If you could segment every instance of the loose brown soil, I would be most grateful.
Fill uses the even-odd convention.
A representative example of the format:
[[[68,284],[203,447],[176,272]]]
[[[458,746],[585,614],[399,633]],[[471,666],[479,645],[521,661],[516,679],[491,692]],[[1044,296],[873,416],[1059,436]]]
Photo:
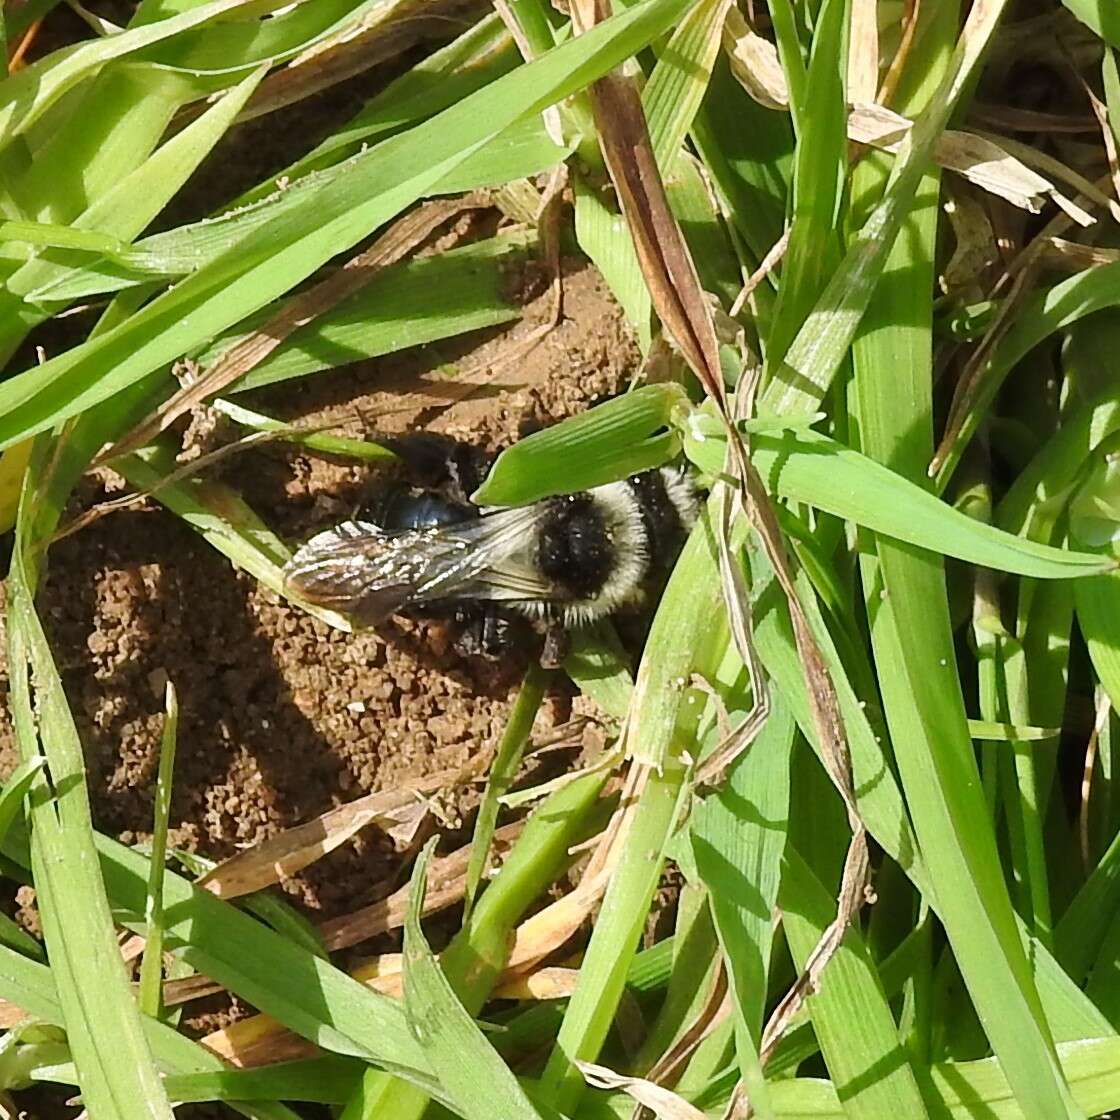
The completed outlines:
[[[165,682],[172,680],[180,696],[179,748],[172,807],[172,843],[219,858],[363,793],[393,786],[404,779],[458,766],[500,734],[522,666],[462,659],[452,650],[439,623],[396,621],[377,631],[345,635],[308,616],[235,569],[183,523],[153,502],[144,509],[111,514],[53,547],[40,607],[84,743],[96,826],[130,843],[149,832]],[[637,360],[630,336],[595,270],[568,261],[564,319],[533,350],[502,366],[501,359],[548,312],[547,292],[526,306],[524,321],[508,331],[364,363],[270,391],[268,407],[304,421],[399,431],[422,427],[495,447],[514,440],[523,428],[560,419],[625,386]],[[263,519],[293,542],[347,516],[377,479],[379,468],[326,460],[295,448],[277,445],[236,456],[223,470],[223,481],[240,489]],[[373,829],[289,885],[295,897],[322,918],[361,905],[394,874],[393,846]],[[474,393],[455,402],[463,383],[446,375],[452,348],[455,362],[476,370]],[[537,727],[568,719],[568,702],[561,694],[551,698]],[[0,733],[0,767],[11,768],[15,749],[6,717]],[[91,487],[86,502],[105,496]]]
[[[152,502],[143,509],[109,515],[53,546],[39,605],[85,748],[95,826],[129,844],[149,837],[166,680],[173,680],[180,698],[179,747],[172,802],[171,843],[217,860],[360,795],[434,772],[460,767],[500,736],[524,664],[463,659],[454,652],[440,623],[397,620],[375,632],[344,635],[292,607],[235,569],[182,522]],[[260,406],[309,423],[340,424],[352,435],[365,427],[394,432],[422,427],[496,447],[514,441],[523,429],[553,422],[625,387],[638,360],[628,329],[594,268],[567,260],[562,321],[527,354],[517,343],[551,313],[549,291],[532,299],[515,327],[373,361],[269,390]],[[321,458],[284,444],[233,456],[223,468],[222,480],[242,492],[265,521],[293,543],[349,515],[385,471]],[[289,899],[316,922],[348,913],[400,887],[409,856],[374,826],[283,885]],[[216,1029],[244,1010],[222,996],[190,1006],[186,1026],[194,1034]],[[537,718],[538,733],[571,719],[571,696],[558,687]],[[17,756],[6,711],[0,718],[0,773],[7,773]],[[399,947],[392,935],[358,947],[362,955]],[[470,396],[448,371],[449,364],[472,371]],[[83,505],[106,497],[103,481],[83,487]],[[33,926],[32,892],[23,890],[21,915]],[[43,1118],[74,1115],[38,1100]],[[601,732],[592,725],[584,739],[601,743]],[[546,756],[553,767],[566,764],[563,754]]]

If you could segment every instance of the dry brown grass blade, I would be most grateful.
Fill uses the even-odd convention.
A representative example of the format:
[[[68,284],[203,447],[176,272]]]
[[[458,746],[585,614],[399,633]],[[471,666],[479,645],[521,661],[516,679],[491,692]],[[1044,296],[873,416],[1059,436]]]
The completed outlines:
[[[507,966],[508,973],[525,973],[565,944],[587,921],[603,896],[621,846],[610,849],[611,856],[605,868],[584,873],[575,889],[524,921],[515,932]]]
[[[1007,151],[1004,138],[991,138],[967,131],[947,130],[934,143],[933,157],[941,167],[953,171],[987,191],[1033,213],[1039,212],[1048,198],[1057,201],[1058,192],[1050,181]],[[881,105],[858,102],[851,107],[848,123],[849,139],[895,153],[914,122]]]
[[[256,331],[232,346],[207,370],[175,393],[98,458],[98,463],[132,451],[149,442],[181,416],[213,396],[261,362],[289,336],[365,286],[383,269],[403,259],[442,225],[465,210],[479,208],[489,204],[479,195],[470,195],[457,199],[444,199],[424,203],[394,224],[368,248],[350,260],[324,280],[289,300],[276,315]]]
[[[928,468],[931,477],[937,474],[957,443],[969,414],[980,398],[988,358],[996,344],[1010,328],[1014,316],[1035,277],[1039,263],[1051,248],[1053,240],[1073,223],[1073,218],[1063,211],[1055,216],[1018,255],[995,284],[988,295],[994,296],[1010,283],[1010,288],[983,337],[972,352],[955,387],[944,432]],[[1109,172],[1094,185],[1099,196],[1101,186],[1107,187],[1112,180]],[[1091,204],[1091,200],[1080,196],[1074,200],[1077,205]]]
[[[574,1063],[591,1087],[606,1090],[618,1090],[630,1097],[641,1107],[648,1109],[660,1120],[705,1120],[704,1113],[675,1093],[646,1079],[622,1075],[600,1065],[576,1059]]]
[[[848,97],[853,101],[875,101],[879,77],[879,61],[878,0],[852,0],[850,23],[848,70]]]
[[[1058,205],[1069,204],[1049,180],[1011,152],[1012,141],[968,132],[948,130],[934,144],[933,158],[940,166],[957,173],[991,193],[1031,212],[1038,212],[1048,197]],[[753,99],[766,106],[788,111],[788,91],[774,44],[753,32],[734,8],[724,26],[724,43],[734,76]],[[849,140],[895,153],[914,122],[874,101],[875,92],[865,99],[857,94],[865,87],[862,81],[851,90],[852,101],[847,126]],[[885,84],[878,98],[884,101],[891,91]],[[899,54],[907,43],[905,37]]]
[[[1039,262],[1043,267],[1072,272],[1079,272],[1091,268],[1114,263],[1120,259],[1120,249],[1095,246],[1074,242],[1058,237],[1048,237],[1039,255]]]
[[[407,816],[428,812],[418,796],[460,785],[476,777],[486,756],[484,751],[468,769],[446,771],[407,783],[395,789],[370,794],[331,810],[310,821],[285,831],[239,853],[215,867],[200,879],[197,885],[224,899],[231,899],[281,882],[340,846],[369,824],[376,822],[387,829],[397,826]]]
[[[655,159],[640,98],[632,80],[616,71],[595,82],[589,91],[599,141],[655,309],[662,324],[707,391],[721,406],[726,404],[717,340],[708,305],[700,286],[698,275],[678,224],[670,208]],[[583,28],[591,28],[608,14],[601,0],[573,0],[573,18]]]
[[[253,432],[186,463],[160,478],[154,485],[97,503],[63,523],[48,541],[43,542],[44,548],[85,529],[106,516],[137,507],[167,488],[201,473],[217,462],[265,443],[286,440],[294,433],[303,435],[316,429],[290,426],[283,430]]]
[[[406,884],[386,898],[352,913],[322,923],[319,928],[326,948],[331,951],[351,946],[369,938],[402,927],[407,910],[410,888]],[[471,846],[467,845],[433,861],[428,876],[429,886],[425,896],[424,917],[442,910],[462,900]],[[524,821],[516,821],[497,829],[493,839],[497,859],[504,856],[523,828]]]
[[[400,57],[418,45],[433,41],[446,41],[466,30],[477,18],[480,6],[476,0],[396,0],[392,3],[379,3],[366,12],[362,19],[309,48],[262,82],[238,118],[238,122],[254,119],[305,99],[391,59]]]
[[[708,996],[693,1020],[646,1074],[648,1080],[658,1085],[671,1086],[678,1080],[695,1050],[732,1012],[734,1005],[722,959],[717,956],[717,969]]]
[[[750,298],[760,283],[767,278],[785,256],[789,242],[789,231],[787,228],[768,251],[756,270],[748,277],[729,311],[729,316],[736,317]]]
[[[765,107],[777,110],[789,110],[788,86],[774,44],[753,30],[737,7],[733,6],[729,9],[723,28],[723,43],[733,74],[751,97]]]
[[[899,44],[875,100],[884,105],[889,104],[893,97],[909,56],[917,26],[920,12],[920,0],[906,0],[906,9],[903,16],[903,29]]]
[[[1091,794],[1100,737],[1111,714],[1111,702],[1107,693],[1101,688],[1097,699],[1094,725],[1088,741],[1082,771],[1081,779],[1078,829],[1081,856],[1086,875],[1095,867],[1090,840],[1091,812]]]
[[[523,973],[533,970],[538,963],[564,945],[586,923],[606,890],[612,873],[625,848],[630,822],[638,807],[640,793],[649,779],[649,767],[635,763],[630,769],[622,785],[619,804],[603,832],[592,841],[591,855],[574,889],[527,919],[515,930],[507,962],[507,974]]]
[[[1114,194],[1120,200],[1120,162],[1118,158],[1116,138],[1114,131],[1114,122],[1110,122],[1107,106],[1098,98],[1090,85],[1085,81],[1083,76],[1074,68],[1075,73],[1084,89],[1100,132],[1111,176]]]

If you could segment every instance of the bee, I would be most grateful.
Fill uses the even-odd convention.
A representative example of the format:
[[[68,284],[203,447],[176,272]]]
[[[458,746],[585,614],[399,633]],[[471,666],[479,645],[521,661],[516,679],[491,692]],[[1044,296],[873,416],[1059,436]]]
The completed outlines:
[[[552,667],[564,658],[569,633],[640,601],[653,576],[669,567],[698,515],[698,496],[687,474],[680,468],[663,467],[578,493],[547,498],[519,508],[481,508],[467,497],[480,484],[491,460],[476,448],[441,437],[425,434],[387,442],[422,484],[389,493],[369,517],[346,521],[309,539],[285,567],[286,586],[305,600],[344,613],[358,626],[375,626],[397,614],[440,614],[460,625],[459,650],[498,658],[520,643],[526,624],[544,638],[541,663]]]

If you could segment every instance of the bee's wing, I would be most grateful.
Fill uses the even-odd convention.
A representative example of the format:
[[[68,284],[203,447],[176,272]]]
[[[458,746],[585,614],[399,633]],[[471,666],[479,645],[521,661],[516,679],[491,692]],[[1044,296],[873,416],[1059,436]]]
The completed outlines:
[[[407,606],[447,599],[519,600],[549,598],[552,588],[542,580],[530,558],[535,529],[542,512],[538,505],[497,511],[463,523],[390,533],[369,522],[346,522],[309,540],[285,567],[285,581],[292,590],[310,602],[346,613],[364,625],[374,625]]]

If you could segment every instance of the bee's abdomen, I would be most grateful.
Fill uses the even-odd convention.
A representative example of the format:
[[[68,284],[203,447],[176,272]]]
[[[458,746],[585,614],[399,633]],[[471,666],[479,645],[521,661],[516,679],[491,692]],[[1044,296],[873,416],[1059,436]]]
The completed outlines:
[[[695,522],[697,513],[697,502],[694,489],[687,477],[674,468],[662,468],[632,476],[627,482],[636,500],[646,538],[648,554],[652,565],[667,566],[673,562],[685,537]]]
[[[435,492],[409,488],[398,488],[388,492],[382,500],[369,512],[369,518],[385,529],[396,532],[453,525],[477,518],[479,514],[476,507],[453,500]]]

